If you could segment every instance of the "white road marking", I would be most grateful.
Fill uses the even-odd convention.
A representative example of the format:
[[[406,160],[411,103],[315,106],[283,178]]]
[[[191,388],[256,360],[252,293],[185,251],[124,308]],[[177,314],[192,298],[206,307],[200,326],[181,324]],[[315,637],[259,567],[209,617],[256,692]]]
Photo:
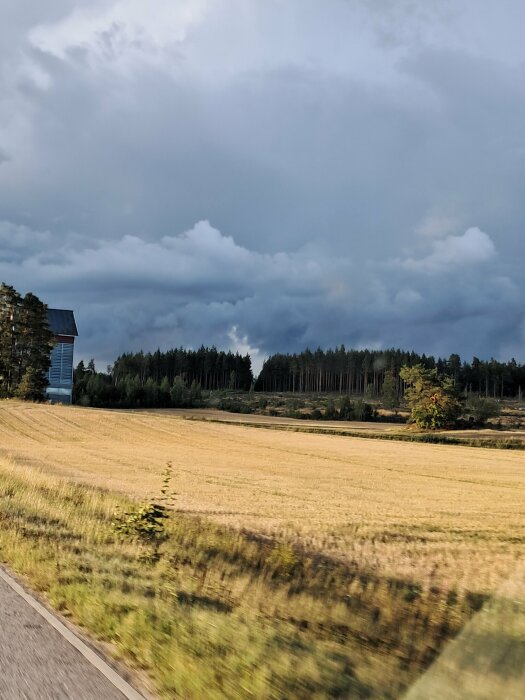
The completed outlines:
[[[144,697],[140,694],[129,684],[97,654],[33,597],[29,594],[10,576],[0,567],[0,578],[44,619],[68,642],[76,649],[101,673],[129,700],[144,700]]]

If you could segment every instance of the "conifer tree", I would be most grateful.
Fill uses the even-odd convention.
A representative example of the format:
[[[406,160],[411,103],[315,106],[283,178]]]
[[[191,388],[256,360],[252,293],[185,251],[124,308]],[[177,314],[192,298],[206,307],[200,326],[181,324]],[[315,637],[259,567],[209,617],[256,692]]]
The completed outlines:
[[[49,368],[53,337],[48,325],[47,306],[30,292],[23,297],[11,286],[2,283],[0,287],[0,395],[7,397],[15,395],[32,400],[43,400],[47,384],[46,373]]]
[[[16,357],[18,326],[18,317],[20,309],[21,298],[17,291],[11,286],[4,283],[0,284],[0,395],[4,397],[12,395],[15,381]]]
[[[382,403],[385,408],[393,409],[399,406],[399,394],[395,376],[391,370],[387,370],[384,377],[382,389]]]
[[[26,383],[29,382],[29,392],[34,400],[44,397],[45,388],[47,384],[46,374],[51,364],[51,352],[53,345],[53,335],[49,328],[47,312],[47,306],[43,303],[33,294],[29,291],[22,300],[20,309],[18,347],[17,360],[18,364],[17,379],[17,385],[25,378]]]

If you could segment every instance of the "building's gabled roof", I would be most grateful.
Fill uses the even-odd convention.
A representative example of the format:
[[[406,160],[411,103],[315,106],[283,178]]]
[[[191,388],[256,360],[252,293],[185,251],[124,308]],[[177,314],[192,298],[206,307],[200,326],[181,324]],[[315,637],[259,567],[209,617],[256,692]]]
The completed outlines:
[[[74,316],[73,311],[60,309],[54,309],[48,308],[48,320],[50,329],[54,335],[78,336],[78,333]]]

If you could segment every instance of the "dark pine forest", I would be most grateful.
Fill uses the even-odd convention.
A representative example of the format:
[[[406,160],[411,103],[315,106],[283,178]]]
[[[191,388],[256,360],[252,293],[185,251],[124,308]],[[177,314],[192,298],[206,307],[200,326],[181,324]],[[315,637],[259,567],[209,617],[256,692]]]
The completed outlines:
[[[106,373],[97,372],[92,361],[86,368],[81,361],[75,372],[74,401],[85,405],[113,407],[188,407],[202,405],[204,391],[253,391],[268,393],[322,394],[328,393],[381,398],[386,377],[398,396],[403,396],[405,386],[399,376],[402,367],[420,364],[429,369],[435,368],[440,376],[451,378],[458,392],[494,398],[522,398],[525,381],[525,365],[517,363],[514,359],[504,363],[492,359],[487,361],[476,358],[464,363],[456,353],[445,359],[396,349],[384,350],[346,350],[344,346],[326,350],[307,350],[296,354],[274,354],[267,359],[258,378],[254,380],[250,356],[203,347],[195,351],[179,348],[151,353],[124,353]]]
[[[229,388],[235,390],[248,390],[253,382],[251,362],[249,355],[242,356],[238,353],[219,351],[214,347],[208,348],[201,346],[198,350],[172,349],[165,352],[158,350],[153,353],[129,353],[121,355],[116,361],[112,369],[112,375],[114,382],[131,377],[138,377],[142,384],[151,379],[159,385],[165,377],[171,387],[176,377],[180,377],[189,385],[195,382],[205,391]]]
[[[197,350],[173,349],[163,352],[159,350],[153,353],[126,353],[120,356],[106,373],[97,372],[92,360],[86,368],[81,361],[75,371],[74,394],[75,403],[94,406],[131,408],[142,407],[189,407],[201,405],[203,391],[229,390],[234,391],[249,390],[253,383],[253,376],[250,357],[230,352],[218,351],[215,347],[209,348],[202,347]]]
[[[401,367],[420,364],[429,369],[436,368],[441,376],[452,378],[456,387],[460,391],[498,398],[509,397],[521,397],[525,384],[525,365],[519,364],[514,360],[504,363],[495,360],[483,361],[475,357],[471,362],[462,362],[459,355],[453,353],[447,360],[396,349],[384,350],[347,350],[342,346],[334,349],[312,351],[308,349],[298,354],[274,354],[267,359],[255,384],[255,390],[263,392],[334,393],[381,396],[386,373],[392,373],[401,394],[403,389],[399,374]]]

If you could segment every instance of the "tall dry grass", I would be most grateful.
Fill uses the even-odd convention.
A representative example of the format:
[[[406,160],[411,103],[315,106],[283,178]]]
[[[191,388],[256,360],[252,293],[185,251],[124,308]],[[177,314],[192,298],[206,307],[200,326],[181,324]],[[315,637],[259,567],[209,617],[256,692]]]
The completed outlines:
[[[160,696],[192,698],[396,698],[425,669],[446,642],[483,603],[484,597],[468,591],[461,594],[434,586],[427,590],[407,580],[385,576],[358,563],[350,565],[308,552],[296,545],[242,532],[182,513],[172,512],[158,560],[148,559],[139,545],[117,539],[113,525],[115,511],[134,507],[128,498],[95,487],[75,484],[31,467],[23,466],[0,459],[0,559],[22,575],[56,608],[99,640],[110,643],[113,654],[148,675]]]

